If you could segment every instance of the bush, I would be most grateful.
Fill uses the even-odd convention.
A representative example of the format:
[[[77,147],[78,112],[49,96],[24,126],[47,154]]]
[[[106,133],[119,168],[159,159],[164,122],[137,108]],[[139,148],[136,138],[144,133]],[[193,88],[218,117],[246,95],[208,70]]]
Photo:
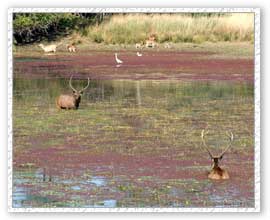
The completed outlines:
[[[89,14],[92,16],[80,16],[80,14],[68,13],[15,13],[13,16],[13,28],[14,44],[21,44],[30,43],[41,40],[44,38],[51,40],[55,39],[59,35],[63,35],[68,34],[75,30],[79,30],[83,28],[92,22],[97,18],[97,14]]]

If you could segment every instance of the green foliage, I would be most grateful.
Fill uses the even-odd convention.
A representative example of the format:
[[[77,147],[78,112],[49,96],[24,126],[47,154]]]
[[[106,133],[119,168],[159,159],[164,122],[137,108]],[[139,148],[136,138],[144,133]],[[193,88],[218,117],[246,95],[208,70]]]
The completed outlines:
[[[54,41],[57,36],[61,36],[69,34],[74,31],[96,43],[117,44],[132,44],[145,41],[151,34],[155,34],[157,42],[161,43],[166,42],[171,42],[175,43],[184,42],[202,43],[206,41],[214,42],[223,41],[254,41],[254,15],[251,13],[185,13],[159,14],[120,14],[86,13],[15,13],[13,18],[14,44],[21,44],[30,43],[45,39]]]
[[[13,28],[15,44],[21,44],[30,43],[41,40],[44,38],[51,40],[55,39],[58,35],[62,35],[70,33],[75,30],[83,29],[87,25],[96,20],[97,17],[96,14],[90,14],[93,16],[80,16],[80,14],[68,13],[16,13],[13,17]]]

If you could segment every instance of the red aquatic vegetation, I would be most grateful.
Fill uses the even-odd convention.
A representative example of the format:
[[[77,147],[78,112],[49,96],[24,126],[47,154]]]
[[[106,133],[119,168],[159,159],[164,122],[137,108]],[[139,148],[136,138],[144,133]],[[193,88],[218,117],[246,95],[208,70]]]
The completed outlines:
[[[220,188],[228,190],[235,187],[239,190],[234,198],[253,198],[254,188],[254,152],[250,146],[247,150],[241,149],[229,152],[222,164],[225,168],[229,168],[231,179],[226,182],[211,181],[207,179],[207,172],[210,168],[208,155],[202,157],[202,152],[191,146],[182,146],[178,148],[169,145],[167,150],[163,150],[164,144],[157,149],[154,144],[147,146],[147,153],[132,150],[136,147],[134,140],[138,139],[138,135],[119,142],[102,141],[97,147],[86,141],[82,146],[71,139],[61,144],[42,144],[48,139],[53,139],[55,134],[30,138],[28,147],[22,150],[14,151],[13,158],[14,171],[31,167],[45,169],[47,175],[52,177],[50,184],[50,177],[45,179],[51,188],[55,177],[60,177],[64,179],[79,181],[85,173],[90,172],[91,175],[95,175],[110,179],[124,177],[124,181],[109,184],[129,184],[149,189],[164,188],[163,184],[172,181],[172,186],[178,189],[184,190],[173,181],[191,180],[202,184],[207,182],[204,191],[209,191],[211,195],[225,195],[227,191],[216,191]],[[70,72],[75,72],[77,78],[106,79],[156,79],[160,80],[169,79],[190,81],[188,80],[209,81],[213,80],[224,81],[243,81],[253,83],[253,72],[254,66],[253,59],[222,59],[213,57],[211,53],[185,52],[145,52],[142,57],[138,57],[130,52],[120,52],[120,57],[125,61],[121,67],[116,67],[112,53],[108,51],[104,53],[96,52],[89,54],[76,54],[72,56],[60,55],[48,57],[46,61],[40,60],[21,61],[15,59],[14,66],[14,77],[33,78],[70,77]],[[62,200],[68,199],[74,195],[87,199],[92,195],[107,198],[126,198],[125,192],[112,192],[105,188],[98,196],[92,183],[83,185],[80,191],[73,190],[65,191],[65,195]],[[35,193],[41,192],[43,186],[40,182],[34,188]],[[20,184],[25,188],[31,189],[31,183]],[[196,202],[197,198],[194,192],[189,198]],[[226,183],[227,187],[222,188],[222,184]],[[190,190],[195,190],[191,184]],[[61,138],[65,139],[65,133]],[[136,123],[135,127],[141,125]]]
[[[141,58],[132,53],[128,52],[118,52],[125,63],[117,67],[112,52],[103,53],[97,52],[93,52],[90,54],[85,54],[81,55],[77,54],[73,56],[59,55],[53,57],[49,57],[46,61],[36,59],[32,60],[20,61],[20,58],[15,58],[14,67],[14,74],[19,77],[21,74],[25,77],[69,77],[71,72],[76,72],[77,78],[80,74],[82,77],[86,76],[95,79],[153,79],[160,80],[164,79],[185,80],[215,80],[238,81],[245,81],[252,82],[254,74],[254,59],[242,59],[216,58],[209,53],[195,52],[145,52]]]

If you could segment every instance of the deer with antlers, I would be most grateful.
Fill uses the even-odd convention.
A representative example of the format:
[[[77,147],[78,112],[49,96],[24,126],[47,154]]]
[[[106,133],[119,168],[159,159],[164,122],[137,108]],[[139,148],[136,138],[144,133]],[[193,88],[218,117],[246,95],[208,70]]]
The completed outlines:
[[[90,84],[90,80],[88,77],[88,82],[87,86],[80,90],[79,91],[75,89],[72,85],[72,77],[74,76],[71,76],[69,81],[69,85],[73,92],[73,94],[71,95],[60,95],[56,100],[56,104],[59,109],[78,109],[81,100],[81,96],[86,89],[87,89]]]
[[[219,163],[222,159],[225,153],[231,148],[234,137],[232,132],[227,132],[226,135],[229,139],[229,144],[222,153],[216,156],[213,155],[207,145],[205,141],[205,136],[208,132],[209,131],[204,132],[206,131],[202,130],[201,135],[202,143],[204,148],[205,148],[209,155],[212,161],[212,168],[209,173],[208,176],[209,179],[221,180],[222,179],[228,179],[230,178],[229,175],[227,171],[221,168],[220,169]]]

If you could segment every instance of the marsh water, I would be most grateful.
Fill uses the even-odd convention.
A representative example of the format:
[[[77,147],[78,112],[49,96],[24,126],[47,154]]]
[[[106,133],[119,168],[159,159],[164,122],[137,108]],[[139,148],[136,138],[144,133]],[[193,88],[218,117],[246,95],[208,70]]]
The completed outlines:
[[[78,110],[60,110],[56,108],[55,98],[62,93],[71,94],[67,78],[44,78],[38,79],[14,78],[13,86],[13,207],[172,207],[254,207],[254,168],[253,135],[254,113],[253,84],[242,82],[192,81],[188,82],[178,81],[130,80],[91,80],[90,86],[84,93]],[[229,144],[224,132],[232,131],[236,137],[233,146],[224,157],[221,166],[228,170],[231,178],[225,181],[212,181],[207,178],[207,172],[210,168],[211,163],[207,153],[201,148],[200,131],[206,128],[210,130],[207,141],[213,152],[219,153]],[[74,77],[73,86],[79,89],[87,84],[86,78],[78,80]]]

